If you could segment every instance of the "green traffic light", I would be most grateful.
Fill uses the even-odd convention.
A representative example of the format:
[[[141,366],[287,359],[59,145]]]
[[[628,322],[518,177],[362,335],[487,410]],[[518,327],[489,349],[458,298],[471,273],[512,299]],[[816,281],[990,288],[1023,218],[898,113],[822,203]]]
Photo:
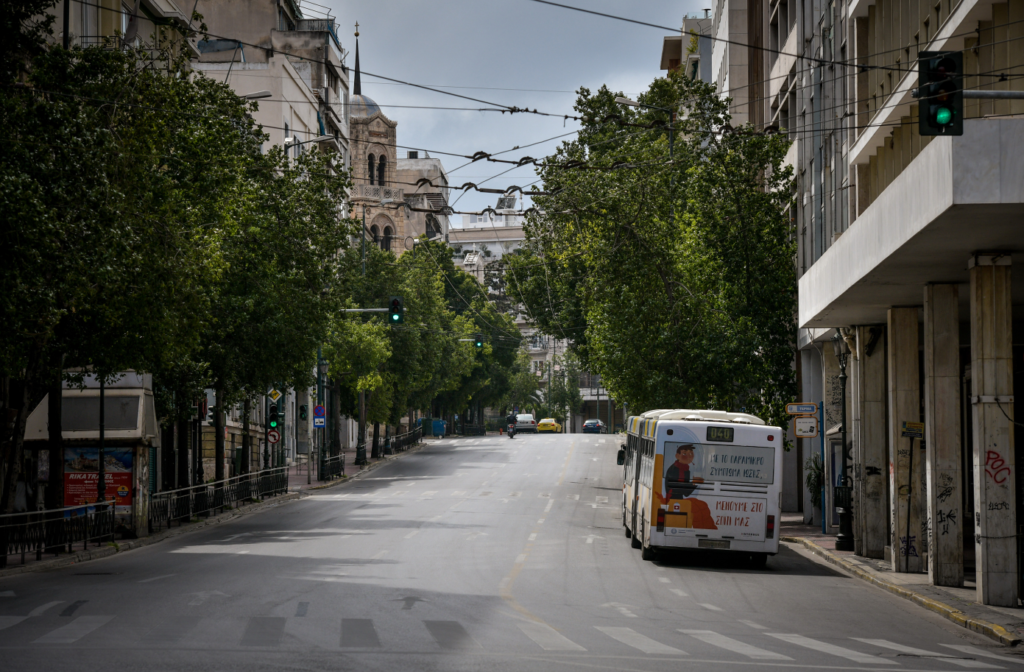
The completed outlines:
[[[935,116],[936,122],[941,125],[947,125],[952,121],[953,113],[951,109],[946,107],[939,107]]]
[[[397,314],[393,314],[392,316],[392,320],[396,322],[399,320],[400,316]]]
[[[277,422],[276,420],[271,420],[270,423],[270,427],[272,428],[276,428],[278,423]]]

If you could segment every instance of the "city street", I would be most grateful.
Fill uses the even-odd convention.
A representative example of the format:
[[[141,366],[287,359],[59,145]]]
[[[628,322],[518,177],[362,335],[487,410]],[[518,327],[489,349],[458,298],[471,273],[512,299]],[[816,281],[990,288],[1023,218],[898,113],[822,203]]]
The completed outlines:
[[[3,669],[76,670],[572,670],[825,669],[884,670],[1024,669],[1024,657],[854,578],[846,577],[788,545],[760,571],[719,556],[663,556],[645,563],[622,534],[616,436],[576,435],[458,438],[432,442],[349,483],[261,512],[107,559],[55,571],[0,579],[0,658]]]

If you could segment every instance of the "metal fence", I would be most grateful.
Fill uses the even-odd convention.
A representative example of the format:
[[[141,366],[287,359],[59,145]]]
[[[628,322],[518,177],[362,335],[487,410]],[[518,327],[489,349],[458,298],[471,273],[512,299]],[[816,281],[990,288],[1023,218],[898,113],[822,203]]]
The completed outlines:
[[[344,463],[345,461],[345,454],[344,451],[338,455],[321,459],[317,477],[319,481],[329,481],[344,475],[345,471]]]
[[[463,427],[462,435],[467,436],[484,436],[486,433],[485,425],[476,425],[466,424]]]
[[[385,445],[385,454],[395,454],[419,443],[422,438],[422,427],[417,427],[416,429],[390,438]]]
[[[35,560],[41,560],[44,552],[56,555],[62,552],[71,552],[81,544],[82,550],[87,550],[90,542],[100,545],[113,540],[115,525],[114,501],[98,505],[78,506],[59,509],[0,515],[0,569],[7,567],[9,556],[20,556],[21,564],[25,563],[28,554],[35,554]]]
[[[288,484],[287,467],[280,467],[241,475],[220,481],[215,481],[196,486],[150,494],[148,507],[150,532],[168,528],[175,522],[181,524],[200,516],[206,517],[217,514],[227,508],[234,508],[245,501],[252,501],[287,492]]]

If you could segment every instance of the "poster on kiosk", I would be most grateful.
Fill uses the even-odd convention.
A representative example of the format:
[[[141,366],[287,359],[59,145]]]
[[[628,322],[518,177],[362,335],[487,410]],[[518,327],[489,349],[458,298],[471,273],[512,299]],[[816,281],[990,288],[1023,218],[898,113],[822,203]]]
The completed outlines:
[[[92,505],[97,501],[99,474],[99,448],[94,446],[65,447],[64,500],[67,507]],[[119,517],[130,517],[132,509],[133,448],[109,447],[104,449],[105,489],[106,499],[115,501],[115,514]],[[90,511],[94,508],[89,506]]]

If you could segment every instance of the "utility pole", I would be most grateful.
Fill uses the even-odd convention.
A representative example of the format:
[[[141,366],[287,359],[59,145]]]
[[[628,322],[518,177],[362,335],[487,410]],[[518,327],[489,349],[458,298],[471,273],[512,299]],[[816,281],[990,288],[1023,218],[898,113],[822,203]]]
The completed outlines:
[[[101,375],[100,379],[99,408],[99,431],[98,454],[98,472],[97,495],[97,505],[106,501],[105,486],[105,382],[105,378]]]

